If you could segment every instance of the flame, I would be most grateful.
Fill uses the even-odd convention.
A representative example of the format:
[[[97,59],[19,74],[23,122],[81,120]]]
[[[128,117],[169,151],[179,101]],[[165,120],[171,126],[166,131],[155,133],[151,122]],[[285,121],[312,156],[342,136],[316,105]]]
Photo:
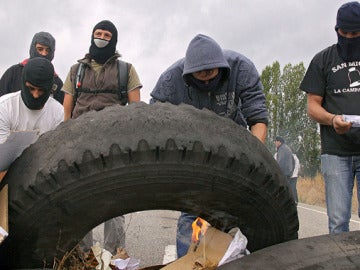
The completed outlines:
[[[192,242],[196,242],[199,241],[200,237],[200,235],[205,235],[206,231],[210,224],[206,221],[205,220],[200,218],[201,217],[197,217],[197,218],[192,224],[192,230],[193,228],[192,237]]]

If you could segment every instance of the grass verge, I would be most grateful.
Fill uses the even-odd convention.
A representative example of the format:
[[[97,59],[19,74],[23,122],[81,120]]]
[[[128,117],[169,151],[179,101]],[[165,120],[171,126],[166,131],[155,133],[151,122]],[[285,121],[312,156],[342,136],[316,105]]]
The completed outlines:
[[[297,187],[298,195],[299,202],[307,204],[319,206],[326,207],[325,196],[325,187],[323,178],[321,174],[319,174],[313,178],[306,178],[298,177]],[[352,212],[356,215],[358,208],[357,196],[356,192],[357,188],[356,187],[356,180],[353,191],[352,206]]]

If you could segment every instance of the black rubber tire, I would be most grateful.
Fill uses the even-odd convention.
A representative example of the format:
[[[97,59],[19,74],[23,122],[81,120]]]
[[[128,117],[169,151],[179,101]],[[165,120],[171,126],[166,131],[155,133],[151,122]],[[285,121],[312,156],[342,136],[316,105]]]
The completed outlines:
[[[331,270],[360,269],[360,231],[354,231],[345,233],[319,236],[286,242],[263,249],[244,257],[219,267],[218,270],[241,270],[239,269],[254,270],[262,269],[277,270],[300,269],[304,270],[327,269]]]
[[[52,266],[54,256],[61,258],[64,253],[74,247],[90,229],[110,218],[137,211],[158,209],[186,211],[202,217],[218,228],[223,229],[239,226],[248,239],[248,248],[253,251],[272,245],[297,238],[298,224],[297,210],[292,198],[286,181],[271,154],[264,145],[246,130],[232,121],[207,110],[198,110],[191,106],[160,103],[152,104],[138,103],[127,106],[113,106],[98,112],[90,112],[60,125],[54,130],[43,135],[12,164],[2,184],[9,183],[9,219],[10,235],[1,247],[1,254],[7,254],[10,266],[15,268]]]

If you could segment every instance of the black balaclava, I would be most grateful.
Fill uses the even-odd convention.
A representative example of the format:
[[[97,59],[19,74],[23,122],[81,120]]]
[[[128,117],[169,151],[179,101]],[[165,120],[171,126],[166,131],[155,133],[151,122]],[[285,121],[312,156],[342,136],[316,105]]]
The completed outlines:
[[[196,79],[193,75],[187,77],[187,82],[189,85],[198,89],[201,91],[214,93],[220,88],[221,88],[222,83],[227,79],[226,74],[228,73],[221,68],[219,68],[219,70],[218,74],[207,83],[201,80]]]
[[[360,3],[356,1],[352,2],[349,2],[342,5],[339,9],[337,15],[337,19],[335,29],[337,33],[338,38],[337,49],[340,56],[343,60],[348,61],[356,61],[360,60],[360,37],[352,38],[348,38],[341,36],[338,32],[339,28],[346,32],[360,32]]]
[[[52,61],[54,57],[55,47],[55,40],[51,34],[47,32],[40,32],[35,34],[33,38],[31,43],[29,52],[30,56],[30,58],[39,57],[43,57],[49,60],[50,61]],[[37,52],[36,48],[36,44],[38,44],[38,43],[49,47],[50,51],[47,56],[43,56]]]
[[[101,64],[104,64],[109,58],[115,54],[117,42],[117,34],[118,36],[117,30],[114,24],[111,22],[107,20],[102,20],[104,21],[99,22],[93,29],[91,37],[91,44],[89,52],[92,58],[97,62]],[[98,45],[97,46],[94,40],[94,33],[96,29],[106,30],[112,33],[112,37],[108,44],[105,47],[99,46],[101,42],[104,42],[104,40],[98,39],[96,40],[99,41]]]
[[[42,109],[49,97],[52,89],[54,78],[54,67],[50,61],[42,57],[36,57],[30,59],[24,67],[22,74],[22,85],[21,96],[24,103],[29,109],[33,110],[37,110]],[[25,82],[28,82],[35,86],[41,88],[45,93],[38,98],[34,98],[30,92],[29,88],[25,84]]]

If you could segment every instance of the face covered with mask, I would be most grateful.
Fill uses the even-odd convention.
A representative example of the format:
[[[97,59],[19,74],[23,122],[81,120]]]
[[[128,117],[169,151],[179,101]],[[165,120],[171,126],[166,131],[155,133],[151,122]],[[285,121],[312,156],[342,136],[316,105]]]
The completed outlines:
[[[360,61],[360,3],[354,1],[342,5],[339,9],[337,15],[337,22],[335,28],[338,38],[337,49],[340,56],[343,60],[348,61]]]
[[[117,30],[114,24],[107,20],[105,20],[98,23],[93,29],[91,40],[91,44],[89,52],[92,58],[98,63],[103,64],[111,57],[115,54],[117,41]]]
[[[44,58],[40,57],[36,57],[30,59],[23,69],[22,78],[22,85],[21,96],[24,103],[29,109],[34,110],[38,110],[42,109],[48,99],[50,95],[54,80],[54,68],[50,61]],[[36,98],[32,95],[31,90],[26,83],[29,83],[34,86],[42,90],[43,94]]]
[[[31,43],[29,52],[30,56],[30,58],[39,57],[44,57],[50,61],[52,61],[54,57],[55,47],[55,40],[53,36],[49,33],[47,32],[40,32],[35,34],[33,38]],[[40,54],[37,48],[38,45],[42,46],[46,46],[48,48],[49,52],[45,55]]]
[[[214,92],[219,88],[220,88],[223,81],[224,76],[223,75],[223,69],[222,69],[214,68],[216,69],[204,70],[197,72],[192,73],[192,74],[193,75],[188,77],[188,84],[202,91],[207,92]]]

